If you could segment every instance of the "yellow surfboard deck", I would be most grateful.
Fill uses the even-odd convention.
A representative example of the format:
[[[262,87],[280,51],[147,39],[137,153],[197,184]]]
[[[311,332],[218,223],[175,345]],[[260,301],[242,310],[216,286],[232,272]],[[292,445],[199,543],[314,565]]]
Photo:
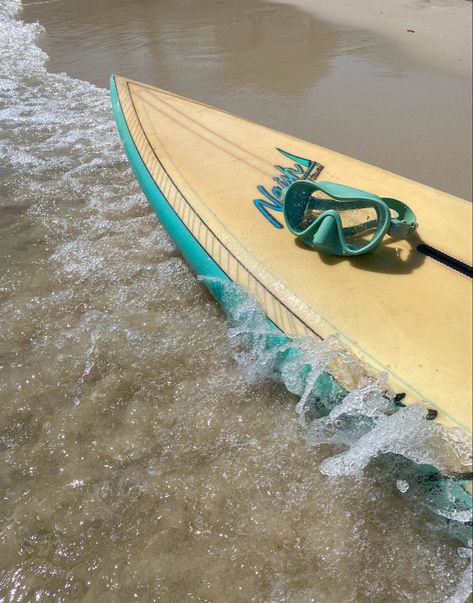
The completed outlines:
[[[472,311],[472,278],[455,268],[462,264],[472,265],[472,203],[326,149],[154,87],[116,76],[115,83],[119,106],[138,153],[163,196],[193,236],[230,279],[247,290],[260,303],[269,318],[286,334],[323,338],[335,334],[364,361],[376,369],[388,373],[393,390],[407,393],[407,402],[423,402],[439,411],[439,421],[471,431]],[[388,237],[376,254],[350,258],[327,257],[298,243],[283,224],[280,195],[289,182],[302,176],[345,184],[386,197],[395,197],[407,203],[416,213],[419,225],[418,232],[411,241],[394,241]],[[452,258],[452,263],[439,261],[417,250],[425,244]]]

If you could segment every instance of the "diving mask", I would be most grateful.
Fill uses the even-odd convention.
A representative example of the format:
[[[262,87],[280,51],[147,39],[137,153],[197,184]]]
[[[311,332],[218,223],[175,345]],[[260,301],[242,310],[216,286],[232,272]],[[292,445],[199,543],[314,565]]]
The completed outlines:
[[[414,233],[417,227],[415,214],[407,205],[396,199],[379,197],[374,194],[332,182],[317,182],[310,180],[298,180],[289,186],[284,195],[284,217],[289,230],[307,245],[325,253],[342,256],[367,254],[375,251],[379,246],[384,236],[388,234],[395,239],[407,239]]]

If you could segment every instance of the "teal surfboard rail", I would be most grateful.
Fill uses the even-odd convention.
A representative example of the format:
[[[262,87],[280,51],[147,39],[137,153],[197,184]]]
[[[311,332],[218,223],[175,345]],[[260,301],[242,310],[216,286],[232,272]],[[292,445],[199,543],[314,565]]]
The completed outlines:
[[[122,111],[115,82],[116,77],[112,76],[110,82],[112,105],[118,132],[130,164],[137,179],[149,202],[169,234],[182,253],[189,264],[198,275],[223,282],[231,283],[230,279],[207,253],[180,219],[169,204],[147,169],[135,145],[130,133]],[[209,289],[219,302],[221,301],[218,287]]]

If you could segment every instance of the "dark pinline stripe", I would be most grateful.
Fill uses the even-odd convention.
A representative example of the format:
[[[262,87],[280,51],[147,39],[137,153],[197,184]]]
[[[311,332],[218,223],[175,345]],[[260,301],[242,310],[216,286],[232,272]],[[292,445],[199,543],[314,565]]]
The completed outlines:
[[[421,244],[416,247],[417,251],[467,276],[473,279],[473,267],[464,262],[437,249],[427,244]]]
[[[275,303],[275,312],[284,308],[291,319],[296,321],[303,325],[307,330],[320,339],[322,339],[320,335],[315,331],[301,318],[296,316],[293,312],[283,301],[278,298],[253,274],[249,270],[240,259],[234,255],[217,235],[204,221],[187,199],[177,185],[162,163],[150,141],[144,128],[134,102],[132,92],[130,88],[130,82],[126,80],[126,87],[128,94],[128,101],[132,108],[133,116],[148,146],[151,151],[150,155],[154,156],[163,173],[165,174],[170,184],[178,193],[184,204],[184,212],[187,208],[193,213],[195,217],[202,225],[207,233],[211,235],[213,241],[217,241],[220,246],[224,249],[228,255],[234,259],[237,265],[242,267],[246,274],[252,278],[263,290],[269,294]],[[229,276],[210,254],[203,244],[195,237],[190,228],[179,215],[176,210],[170,203],[158,185],[148,166],[145,162],[130,131],[120,97],[117,88],[117,94],[124,117],[124,120],[138,154],[145,168],[166,202],[179,218],[186,229],[196,242],[209,256],[226,275],[231,280]],[[171,96],[175,96],[168,93]]]

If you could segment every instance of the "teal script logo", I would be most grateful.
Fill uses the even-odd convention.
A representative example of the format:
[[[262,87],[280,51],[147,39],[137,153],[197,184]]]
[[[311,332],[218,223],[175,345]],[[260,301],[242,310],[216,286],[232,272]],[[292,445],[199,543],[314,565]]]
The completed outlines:
[[[281,229],[284,227],[269,211],[283,211],[283,206],[281,199],[284,191],[295,181],[301,179],[310,179],[315,180],[320,174],[324,167],[320,163],[291,154],[281,149],[277,148],[278,151],[287,158],[294,162],[293,167],[285,167],[278,165],[273,166],[281,174],[272,178],[278,184],[269,190],[260,184],[257,189],[263,198],[254,199],[254,203],[257,208],[270,223],[275,227]]]

